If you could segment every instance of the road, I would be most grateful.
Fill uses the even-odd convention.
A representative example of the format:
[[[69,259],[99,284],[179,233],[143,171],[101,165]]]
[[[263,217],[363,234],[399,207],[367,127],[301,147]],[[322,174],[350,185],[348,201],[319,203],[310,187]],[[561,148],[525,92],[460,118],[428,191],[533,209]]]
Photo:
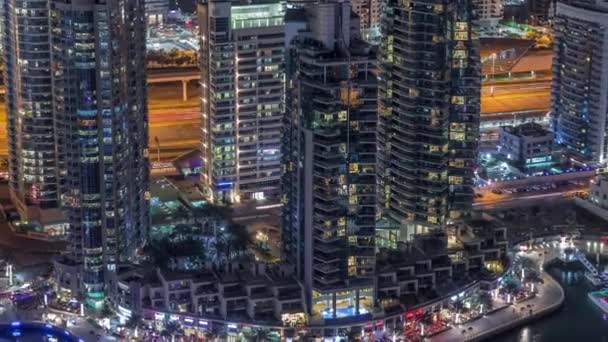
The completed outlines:
[[[154,138],[158,137],[160,142],[161,160],[167,161],[198,146],[200,134],[200,122],[198,97],[194,96],[198,93],[197,85],[191,81],[188,91],[191,98],[185,102],[181,100],[181,83],[156,84],[148,86],[149,100],[149,133],[151,153],[156,157],[156,144]],[[5,102],[0,101],[0,157],[7,156],[7,140]]]
[[[552,189],[537,191],[525,192],[506,194],[508,193],[498,194],[493,193],[488,189],[476,189],[477,192],[484,196],[475,200],[474,207],[479,210],[484,210],[493,209],[497,207],[504,207],[510,204],[523,206],[532,201],[538,201],[553,198],[572,198],[576,193],[587,192],[589,188],[588,182],[589,178],[581,178],[584,183],[579,185],[569,184]]]
[[[190,82],[188,87],[189,101],[181,101],[181,83],[175,82],[171,83],[153,84],[148,85],[148,100],[150,124],[149,142],[154,161],[157,155],[155,137],[159,138],[161,160],[167,161],[198,146],[200,137],[200,124],[198,115],[199,107],[198,91],[196,82]],[[519,80],[496,82],[492,96],[489,84],[484,84],[482,91],[482,114],[528,110],[539,110],[548,111],[550,99],[550,80]],[[6,126],[5,107],[4,102],[0,102],[0,156],[7,156]],[[170,70],[166,72],[151,73],[148,77],[156,79],[180,77],[192,77],[199,73],[195,70],[188,70],[184,72]]]
[[[547,79],[532,81],[528,80],[503,83],[492,85],[484,84],[482,88],[481,108],[482,118],[484,114],[514,112],[530,110],[538,110],[549,111],[551,98],[550,94],[551,80]]]

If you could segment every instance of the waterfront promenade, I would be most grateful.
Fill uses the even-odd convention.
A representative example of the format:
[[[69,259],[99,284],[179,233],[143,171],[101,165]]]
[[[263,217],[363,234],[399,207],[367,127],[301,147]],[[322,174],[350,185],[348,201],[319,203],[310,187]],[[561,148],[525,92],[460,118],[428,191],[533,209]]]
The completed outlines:
[[[452,327],[452,329],[428,339],[428,341],[437,342],[479,341],[488,339],[496,335],[532,321],[557,310],[562,304],[565,298],[565,294],[560,284],[551,277],[548,273],[543,271],[541,277],[543,284],[537,284],[538,288],[537,296],[518,304],[514,304],[506,308],[485,316],[472,322]],[[535,261],[545,264],[557,257],[559,252],[558,248],[549,247],[544,249],[547,253],[540,259],[537,252],[530,253],[527,257],[532,257]]]

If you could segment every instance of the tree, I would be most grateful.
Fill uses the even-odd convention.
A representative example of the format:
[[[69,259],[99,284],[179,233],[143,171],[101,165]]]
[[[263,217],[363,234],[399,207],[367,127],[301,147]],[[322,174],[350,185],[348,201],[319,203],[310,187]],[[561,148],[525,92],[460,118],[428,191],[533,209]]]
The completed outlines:
[[[231,247],[233,247],[238,257],[240,257],[242,253],[246,251],[248,247],[252,242],[251,236],[247,230],[246,226],[234,223],[230,223],[227,227],[226,231],[228,235],[228,241]]]
[[[268,341],[267,340],[269,336],[268,331],[265,329],[261,329],[261,328],[256,330],[255,339],[257,342],[266,341]]]
[[[226,242],[223,237],[223,236],[218,237],[216,236],[214,241],[213,241],[212,245],[215,251],[215,258],[216,262],[221,264],[222,263],[224,258],[228,258],[226,256],[227,250],[227,246]]]
[[[177,323],[173,321],[170,321],[165,324],[165,328],[164,329],[161,333],[162,336],[167,337],[171,337],[173,340],[175,335],[180,334],[181,334],[180,327]]]
[[[210,233],[214,236],[218,234],[218,227],[221,223],[229,221],[232,214],[232,209],[228,206],[220,206],[208,203],[202,207],[194,210],[194,218],[195,222],[204,225],[208,225],[211,229]]]
[[[139,324],[141,320],[140,316],[136,314],[132,314],[130,318],[126,321],[125,326],[130,329],[132,329],[136,328]]]
[[[493,306],[493,301],[491,296],[488,292],[482,291],[484,292],[479,293],[479,298],[478,296],[479,302],[480,304],[484,305],[484,309],[487,311],[491,310]]]
[[[192,227],[190,225],[186,224],[177,224],[175,227],[172,235],[179,241],[183,241],[184,240],[191,235],[192,231]]]
[[[111,317],[113,314],[112,310],[109,307],[108,303],[104,303],[103,308],[102,306],[101,316],[104,317]]]

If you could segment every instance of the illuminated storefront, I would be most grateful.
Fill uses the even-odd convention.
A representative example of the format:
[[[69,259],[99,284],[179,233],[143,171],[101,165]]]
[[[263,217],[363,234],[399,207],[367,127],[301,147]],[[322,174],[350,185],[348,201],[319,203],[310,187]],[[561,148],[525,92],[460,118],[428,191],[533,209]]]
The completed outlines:
[[[313,316],[320,316],[326,319],[353,316],[365,314],[371,312],[373,305],[373,288],[365,288],[367,289],[352,290],[323,294],[313,290],[313,305],[312,312]]]

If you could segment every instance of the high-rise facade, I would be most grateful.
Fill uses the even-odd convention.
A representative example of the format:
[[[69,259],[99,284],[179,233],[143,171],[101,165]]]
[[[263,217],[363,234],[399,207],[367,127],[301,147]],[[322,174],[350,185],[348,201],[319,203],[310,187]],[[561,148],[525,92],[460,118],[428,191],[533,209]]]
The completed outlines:
[[[557,3],[554,21],[555,42],[554,47],[552,93],[552,123],[557,143],[577,152],[589,159],[603,164],[608,156],[608,137],[607,133],[608,115],[608,2],[600,0],[581,0],[579,1],[561,1]]]
[[[145,2],[145,13],[147,20],[147,25],[162,25],[166,20],[166,18],[169,12],[169,0],[149,0]]]
[[[360,26],[361,30],[366,30],[372,28],[378,28],[380,25],[380,20],[382,12],[382,0],[352,0],[351,3],[353,11],[359,16]]]
[[[50,1],[50,14],[54,109],[56,125],[57,146],[65,205],[71,233],[71,256],[81,269],[82,287],[90,305],[99,302],[118,264],[132,256],[145,241],[149,224],[149,206],[147,196],[148,173],[147,144],[148,140],[145,50],[145,18],[143,1],[113,1],[102,3],[90,0]]]
[[[499,21],[503,19],[504,11],[504,0],[476,0],[472,3],[474,3],[475,9],[477,13],[477,19],[480,25],[488,27],[494,26],[498,25]]]
[[[81,293],[89,306],[100,306],[108,292],[117,264],[133,255],[144,243],[149,225],[147,140],[147,110],[145,52],[145,21],[143,1],[52,0],[25,2],[5,1],[4,24],[8,31],[5,37],[5,58],[7,62],[7,88],[11,165],[11,189],[16,202],[32,203],[42,207],[61,207],[69,224],[70,241],[67,262],[57,262],[69,269],[71,288]]]
[[[349,3],[327,2],[288,13],[287,32],[300,32],[294,37],[290,36],[288,108],[285,127],[285,155],[283,193],[283,233],[284,257],[295,264],[298,276],[304,286],[307,308],[313,318],[326,319],[370,313],[374,304],[375,237],[375,184],[377,101],[376,53],[358,39],[359,28],[351,25],[351,8]]]
[[[480,71],[479,40],[473,26],[475,20],[472,0],[410,0],[402,1],[392,0],[387,2],[383,27],[378,143],[378,199],[381,218],[377,227],[379,246],[395,246],[396,242],[410,239],[412,235],[443,228],[452,222],[466,218],[471,210],[473,198],[473,181],[479,131],[480,95]]]
[[[49,32],[48,0],[21,1],[13,0],[4,0],[2,16],[5,84],[6,98],[9,164],[9,182],[11,198],[23,219],[32,220],[32,208],[50,209],[59,207],[58,181],[52,103],[52,88]]]
[[[281,128],[284,112],[284,4],[278,1],[246,3],[210,0],[200,3],[198,7],[200,38],[201,94],[201,113],[203,164],[201,183],[215,202],[235,202],[279,197],[281,151]]]
[[[530,18],[534,24],[545,24],[549,22],[554,17],[556,6],[557,0],[528,0],[528,13]]]

